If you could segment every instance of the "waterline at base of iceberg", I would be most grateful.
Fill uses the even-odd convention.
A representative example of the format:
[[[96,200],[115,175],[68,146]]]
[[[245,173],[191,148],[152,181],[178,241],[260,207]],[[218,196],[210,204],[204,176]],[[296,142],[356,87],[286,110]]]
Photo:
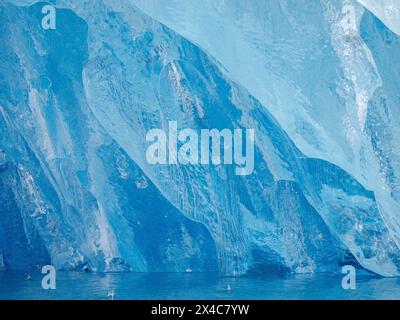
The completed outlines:
[[[31,280],[27,280],[26,272],[0,272],[0,299],[16,299],[20,300],[35,299],[64,299],[69,300],[84,299],[107,300],[111,299],[109,293],[113,292],[112,297],[117,300],[138,299],[143,300],[158,299],[162,300],[189,299],[197,300],[208,299],[222,300],[251,299],[259,300],[296,299],[312,300],[316,299],[329,300],[400,299],[400,278],[383,278],[371,275],[364,275],[358,277],[356,290],[344,290],[341,285],[342,275],[314,274],[291,275],[282,277],[277,276],[257,277],[220,277],[215,273],[95,273],[57,272],[57,290],[42,290],[41,285],[42,274],[38,273],[31,274]]]

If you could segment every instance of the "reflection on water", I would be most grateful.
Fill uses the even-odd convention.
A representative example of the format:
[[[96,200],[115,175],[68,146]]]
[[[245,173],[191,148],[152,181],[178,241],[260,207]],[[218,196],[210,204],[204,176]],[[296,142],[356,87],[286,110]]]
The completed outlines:
[[[46,291],[41,288],[41,273],[31,273],[32,280],[27,280],[27,273],[0,272],[0,299],[110,299],[110,292],[115,293],[115,299],[139,299],[143,300],[152,299],[246,299],[345,299],[400,299],[400,278],[381,278],[369,276],[358,277],[356,290],[343,290],[341,286],[341,277],[329,275],[293,275],[285,277],[267,277],[251,278],[247,277],[227,278],[222,278],[215,274],[198,274],[194,273],[178,274],[154,274],[120,273],[103,274],[87,273],[57,272],[57,290]]]

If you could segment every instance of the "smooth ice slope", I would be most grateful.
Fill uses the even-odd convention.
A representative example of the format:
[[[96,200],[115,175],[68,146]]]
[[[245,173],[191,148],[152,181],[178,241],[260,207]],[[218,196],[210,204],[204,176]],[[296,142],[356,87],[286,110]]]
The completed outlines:
[[[373,13],[379,18],[381,19],[384,24],[394,32],[400,35],[400,2],[397,0],[357,0]]]

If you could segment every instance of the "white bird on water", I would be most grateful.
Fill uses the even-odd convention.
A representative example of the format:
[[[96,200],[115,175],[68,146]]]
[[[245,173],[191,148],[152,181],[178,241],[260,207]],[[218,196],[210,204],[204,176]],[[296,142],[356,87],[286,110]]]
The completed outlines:
[[[114,300],[115,296],[115,293],[114,288],[113,290],[108,292],[108,297],[112,299],[110,300]]]
[[[229,293],[232,292],[232,288],[231,288],[230,284],[228,284],[227,289],[227,290]]]

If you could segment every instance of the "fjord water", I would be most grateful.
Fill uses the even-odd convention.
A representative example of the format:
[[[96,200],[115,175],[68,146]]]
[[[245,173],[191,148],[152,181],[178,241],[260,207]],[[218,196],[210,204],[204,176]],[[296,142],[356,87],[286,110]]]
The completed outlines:
[[[41,286],[41,273],[35,273],[31,274],[33,280],[27,281],[27,273],[15,272],[0,272],[0,299],[36,300],[49,299],[64,299],[69,300],[82,299],[105,300],[110,299],[109,292],[114,292],[116,300],[137,299],[143,300],[158,299],[162,300],[169,299],[188,299],[201,300],[205,299],[228,300],[244,299],[269,300],[283,299],[294,300],[300,299],[304,300],[315,299],[329,300],[342,299],[346,300],[371,299],[400,299],[400,278],[385,278],[368,275],[358,277],[356,290],[344,290],[341,285],[342,277],[326,274],[254,277],[221,277],[213,273],[95,273],[57,272],[57,290],[43,290]]]

